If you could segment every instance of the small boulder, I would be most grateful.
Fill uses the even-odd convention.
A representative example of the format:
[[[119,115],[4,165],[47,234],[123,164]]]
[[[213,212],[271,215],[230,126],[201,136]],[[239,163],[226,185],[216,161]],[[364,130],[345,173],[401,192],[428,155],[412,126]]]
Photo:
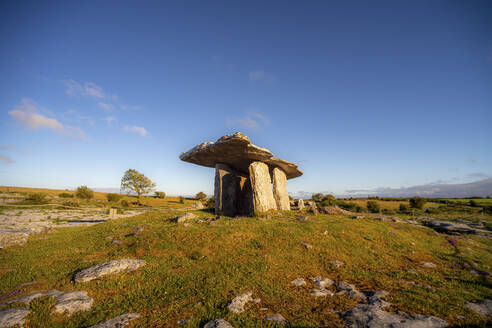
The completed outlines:
[[[273,315],[265,317],[265,320],[273,321],[273,322],[285,325],[287,322],[287,321],[282,315],[277,313]]]
[[[324,278],[320,276],[316,276],[318,277],[312,278],[312,279],[319,288],[326,288],[332,286],[334,283],[334,281],[328,278]]]
[[[24,308],[10,308],[8,309],[4,309],[0,310],[0,327],[6,327],[4,328],[10,327],[14,327],[18,326],[22,327],[24,323],[26,318],[29,314],[31,310]]]
[[[465,306],[477,313],[483,316],[487,316],[492,314],[492,300],[491,300],[486,299],[475,302],[466,302]]]
[[[310,295],[317,297],[333,296],[335,294],[331,291],[327,290],[323,288],[319,289],[313,289],[310,293]]]
[[[191,206],[195,209],[200,210],[205,208],[202,202],[198,201],[196,202]]]
[[[437,266],[437,265],[431,262],[421,262],[420,265],[421,267],[428,268],[436,268]]]
[[[133,271],[147,264],[144,260],[126,259],[121,259],[119,260],[115,260],[108,262],[102,263],[82,270],[75,274],[74,279],[75,282],[85,282],[93,280],[105,275],[116,273]]]
[[[309,219],[305,216],[303,216],[298,218],[295,220],[302,221],[306,221]]]
[[[307,249],[309,249],[313,247],[312,245],[304,242],[301,243],[302,245],[303,246]]]
[[[297,287],[303,286],[306,285],[306,280],[305,282],[304,278],[297,278],[293,280],[292,279],[291,284]]]
[[[66,313],[71,316],[74,312],[86,311],[90,310],[93,305],[93,298],[89,297],[86,291],[75,291],[69,292],[61,293],[55,296],[57,302],[54,308],[54,312],[59,313]]]
[[[129,314],[125,314],[121,315],[109,320],[102,322],[99,323],[88,328],[120,328],[128,326],[130,322],[131,321],[140,317],[140,314],[136,313],[131,313]]]
[[[237,314],[245,311],[244,307],[248,302],[252,302],[253,300],[252,296],[252,292],[247,292],[237,296],[229,303],[228,308],[230,311]]]
[[[203,328],[234,328],[230,323],[223,319],[214,319],[216,320],[209,321],[209,322],[205,324]]]
[[[339,260],[335,260],[333,261],[329,261],[330,264],[336,268],[338,268],[344,265],[344,262],[338,261]]]
[[[180,216],[176,217],[176,219],[175,219],[177,223],[183,223],[189,220],[192,220],[196,218],[198,216],[194,214],[189,212],[189,213],[184,214]]]

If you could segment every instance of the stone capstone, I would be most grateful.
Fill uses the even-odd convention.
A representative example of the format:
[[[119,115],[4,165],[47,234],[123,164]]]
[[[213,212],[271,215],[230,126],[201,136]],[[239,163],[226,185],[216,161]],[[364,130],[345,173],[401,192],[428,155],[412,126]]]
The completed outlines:
[[[133,271],[145,265],[147,263],[143,260],[127,259],[121,259],[119,260],[115,260],[108,262],[102,263],[82,270],[75,274],[74,279],[75,282],[85,282],[93,280],[106,275],[116,273]]]
[[[26,318],[29,314],[31,310],[24,308],[12,308],[8,309],[4,309],[0,310],[0,327],[22,327],[24,323]]]
[[[264,163],[260,162],[254,162],[250,164],[249,168],[253,197],[253,201],[254,209],[255,213],[259,213],[267,211],[278,208],[274,198],[268,166]]]
[[[290,210],[290,202],[286,187],[287,180],[285,172],[278,168],[274,168],[272,173],[273,187],[273,192],[277,207],[278,210]]]
[[[88,328],[120,328],[128,326],[132,320],[136,319],[140,317],[140,314],[136,313],[131,313],[129,314],[124,314],[103,322],[101,322],[90,327]]]

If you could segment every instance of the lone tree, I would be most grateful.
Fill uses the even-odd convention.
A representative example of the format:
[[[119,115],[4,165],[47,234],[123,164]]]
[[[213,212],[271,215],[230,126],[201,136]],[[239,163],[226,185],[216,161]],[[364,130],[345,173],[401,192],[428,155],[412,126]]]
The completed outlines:
[[[77,198],[84,199],[88,200],[92,198],[93,198],[94,194],[92,190],[86,186],[79,186],[77,189],[75,194]]]
[[[418,196],[415,196],[409,200],[410,207],[414,208],[421,209],[423,208],[426,202],[427,201],[423,198]]]
[[[133,169],[128,169],[125,173],[121,181],[121,190],[126,190],[128,193],[132,191],[136,193],[139,200],[141,195],[149,193],[154,190],[155,186],[157,185],[153,182],[143,174]]]
[[[196,194],[195,198],[199,200],[205,199],[206,198],[206,194],[204,192],[200,192]]]

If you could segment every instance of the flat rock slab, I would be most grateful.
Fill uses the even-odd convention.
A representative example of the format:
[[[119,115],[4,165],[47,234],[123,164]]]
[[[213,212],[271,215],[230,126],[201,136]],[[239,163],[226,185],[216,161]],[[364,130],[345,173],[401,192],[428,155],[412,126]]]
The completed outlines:
[[[203,328],[234,328],[230,323],[223,319],[214,319],[216,320],[209,321],[209,322],[205,324]]]
[[[192,220],[198,217],[196,215],[192,213],[187,213],[182,215],[176,217],[176,219],[175,219],[177,223],[183,223],[187,221]]]
[[[492,314],[492,300],[485,299],[480,301],[474,302],[466,302],[465,306],[477,313],[484,316],[487,316]]]
[[[447,322],[437,317],[417,314],[415,315],[411,315],[401,311],[393,313],[385,311],[381,308],[390,306],[391,304],[378,298],[367,304],[358,304],[352,309],[343,313],[342,316],[345,321],[347,326],[353,328],[361,328],[365,327],[374,328],[378,328],[382,327],[387,328],[433,328],[448,327]]]
[[[277,166],[286,173],[286,178],[289,179],[301,176],[303,172],[299,170],[297,165],[275,157],[269,150],[252,144],[249,138],[245,135],[239,132],[234,134],[221,137],[215,142],[205,142],[198,145],[188,151],[181,154],[180,159],[186,162],[213,168],[219,163],[227,165],[248,177],[248,168],[251,163],[259,161],[268,165],[272,170]]]
[[[303,286],[306,285],[306,282],[304,278],[297,278],[293,280],[292,279],[291,284],[297,287]]]
[[[12,246],[19,245],[23,245],[27,243],[30,232],[31,231],[25,230],[0,230],[0,249]]]
[[[456,223],[447,221],[433,220],[423,220],[424,225],[428,226],[438,231],[451,234],[468,234],[483,235],[487,236],[491,234],[491,232],[483,229],[473,228],[468,225],[460,223]]]
[[[277,313],[270,316],[265,317],[264,319],[266,320],[273,321],[273,322],[285,325],[287,322],[287,321],[282,315]]]
[[[140,317],[140,314],[136,313],[131,313],[129,314],[125,314],[121,315],[109,320],[102,322],[99,323],[88,328],[119,328],[128,326],[130,322],[131,321]]]
[[[247,292],[237,296],[229,303],[228,308],[230,311],[237,314],[245,311],[244,306],[249,302],[250,302],[254,301],[252,297],[252,292]]]
[[[75,282],[85,282],[93,280],[106,275],[111,274],[123,272],[128,272],[136,270],[146,264],[145,260],[125,259],[118,260],[114,260],[109,262],[102,263],[82,270],[75,274],[74,279]]]
[[[29,314],[31,310],[24,308],[9,308],[11,309],[6,309],[0,310],[0,327],[6,327],[4,328],[11,327],[22,327],[24,323],[26,318]]]

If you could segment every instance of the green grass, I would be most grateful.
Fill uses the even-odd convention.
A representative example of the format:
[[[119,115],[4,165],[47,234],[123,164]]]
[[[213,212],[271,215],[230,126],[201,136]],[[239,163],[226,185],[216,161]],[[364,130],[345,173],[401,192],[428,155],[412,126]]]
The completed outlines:
[[[193,223],[187,228],[172,221],[175,213],[157,212],[111,221],[89,227],[60,229],[43,240],[34,236],[25,247],[14,247],[0,251],[0,296],[10,293],[16,285],[34,280],[40,283],[22,289],[22,295],[43,289],[86,290],[95,302],[91,311],[78,313],[71,317],[49,314],[53,299],[40,299],[30,304],[32,311],[26,327],[85,327],[124,313],[137,312],[143,315],[133,323],[135,327],[161,326],[173,328],[178,320],[193,317],[185,327],[200,327],[209,320],[223,316],[236,327],[275,327],[272,323],[262,320],[264,316],[278,312],[288,319],[292,327],[342,327],[343,323],[335,312],[352,308],[357,302],[348,296],[316,298],[309,295],[312,284],[298,288],[290,286],[290,281],[298,277],[308,278],[319,275],[353,283],[362,291],[384,289],[391,292],[389,299],[394,309],[438,316],[452,324],[487,325],[486,321],[462,306],[466,302],[492,297],[491,278],[471,274],[466,266],[476,262],[480,271],[492,271],[492,241],[483,238],[467,236],[453,236],[454,247],[448,240],[449,236],[438,234],[427,228],[407,224],[382,222],[370,219],[354,219],[337,216],[310,217],[305,223],[295,220],[295,213],[283,213],[287,219],[273,218],[268,220],[223,218],[215,225]],[[73,283],[72,278],[76,271],[98,263],[121,258],[145,259],[149,264],[135,272],[109,276],[86,283]],[[263,301],[259,304],[248,304],[246,313],[236,315],[227,312],[227,304],[234,296],[250,290]],[[438,269],[425,269],[418,275],[401,271],[412,268],[418,269],[421,261],[429,261],[438,264]],[[397,280],[409,280],[431,285],[433,289],[403,285]],[[330,263],[331,259],[343,261],[346,265],[336,269]],[[133,235],[133,227],[144,226],[142,234]],[[121,245],[110,244],[109,235],[121,240]],[[306,250],[300,242],[308,242],[313,248]],[[210,217],[210,213],[195,211],[202,217]],[[458,262],[463,269],[452,268]],[[464,321],[457,320],[460,315],[467,317]]]

